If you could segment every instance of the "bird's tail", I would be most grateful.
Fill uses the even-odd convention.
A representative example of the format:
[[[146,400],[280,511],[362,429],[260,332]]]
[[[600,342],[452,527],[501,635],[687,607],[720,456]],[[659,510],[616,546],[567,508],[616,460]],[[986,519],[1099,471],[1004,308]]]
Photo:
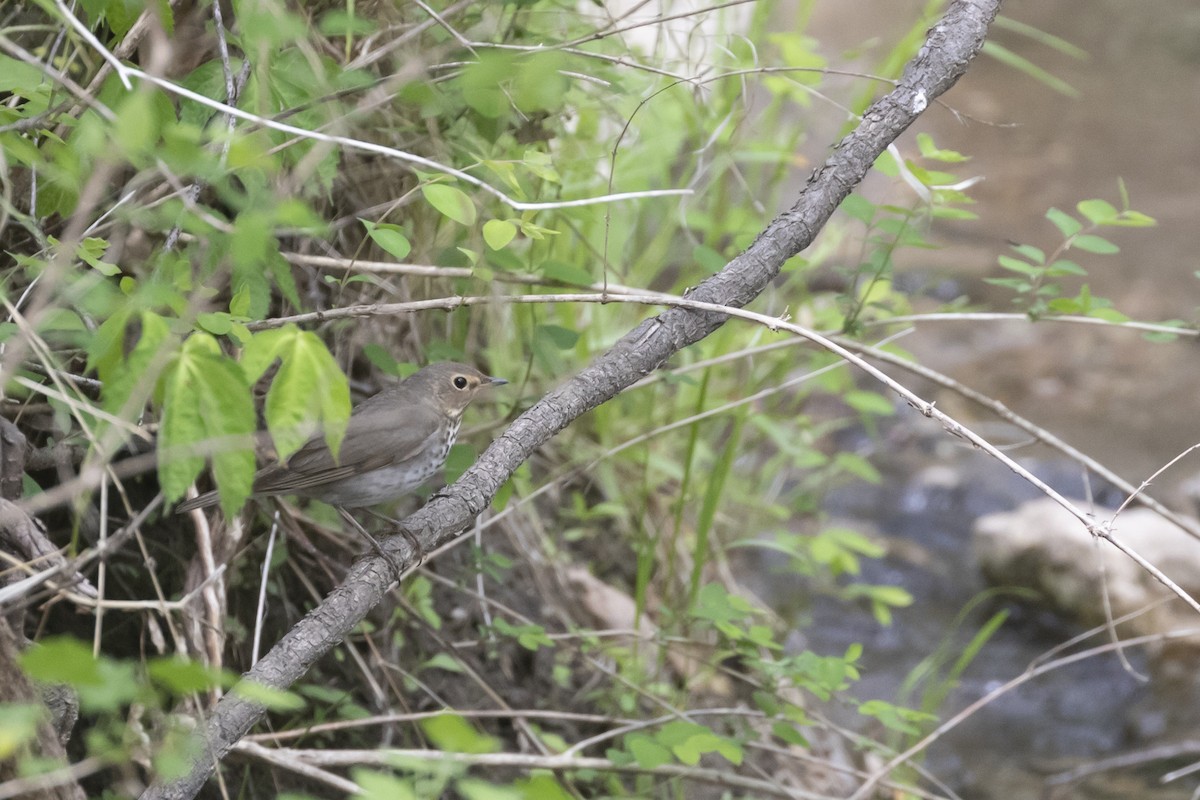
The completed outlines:
[[[209,491],[178,504],[175,508],[175,513],[179,514],[202,508],[217,505],[219,498],[217,491]]]

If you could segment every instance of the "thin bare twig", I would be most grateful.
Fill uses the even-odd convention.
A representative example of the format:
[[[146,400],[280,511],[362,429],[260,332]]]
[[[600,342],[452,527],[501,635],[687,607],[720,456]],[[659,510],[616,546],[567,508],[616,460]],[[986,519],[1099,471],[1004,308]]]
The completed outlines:
[[[728,770],[709,769],[670,763],[649,769],[633,764],[620,765],[608,759],[555,755],[535,755],[512,753],[471,754],[432,750],[404,749],[350,750],[318,749],[310,750],[279,748],[273,750],[277,757],[286,757],[297,762],[317,767],[343,767],[359,765],[382,766],[392,765],[399,759],[416,759],[437,763],[488,768],[513,768],[559,771],[594,770],[604,772],[643,774],[677,778],[792,800],[830,800],[825,795],[743,776]],[[255,743],[240,742],[235,749],[258,756],[263,746]]]

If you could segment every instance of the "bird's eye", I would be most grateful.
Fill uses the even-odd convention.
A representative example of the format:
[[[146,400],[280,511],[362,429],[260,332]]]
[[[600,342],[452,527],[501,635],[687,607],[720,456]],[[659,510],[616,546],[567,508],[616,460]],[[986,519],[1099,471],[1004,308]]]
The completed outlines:
[[[457,389],[462,390],[467,388],[469,382],[467,378],[461,375],[457,376],[453,379],[453,384]]]

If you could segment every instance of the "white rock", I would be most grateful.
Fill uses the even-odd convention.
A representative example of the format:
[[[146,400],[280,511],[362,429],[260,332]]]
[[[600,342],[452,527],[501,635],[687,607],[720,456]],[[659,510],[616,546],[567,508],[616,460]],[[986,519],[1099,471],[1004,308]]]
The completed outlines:
[[[1119,629],[1123,637],[1200,627],[1200,617],[1181,601],[1159,602],[1173,597],[1171,592],[1129,557],[1108,542],[1092,536],[1080,521],[1052,500],[1044,498],[1024,504],[1014,511],[988,515],[975,522],[972,544],[976,562],[991,584],[1017,586],[1038,591],[1055,611],[1090,626],[1104,623],[1102,587],[1106,581],[1114,619],[1140,610],[1145,612]],[[1192,596],[1200,596],[1200,542],[1181,528],[1145,508],[1128,509],[1113,521],[1114,510],[1095,508],[1095,522],[1102,527],[1111,524],[1112,537],[1142,556]],[[1200,640],[1191,640],[1190,647],[1200,646]],[[1087,509],[1085,502],[1076,501],[1078,507]]]

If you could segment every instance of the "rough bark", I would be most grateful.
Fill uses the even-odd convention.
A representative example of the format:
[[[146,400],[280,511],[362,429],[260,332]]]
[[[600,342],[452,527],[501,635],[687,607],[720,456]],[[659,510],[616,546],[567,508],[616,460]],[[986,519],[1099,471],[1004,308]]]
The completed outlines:
[[[759,295],[780,270],[784,262],[807,247],[845,197],[862,180],[878,156],[938,97],[956,82],[982,46],[1001,0],[954,0],[944,17],[929,31],[923,48],[908,64],[897,86],[868,108],[860,124],[837,145],[823,166],[814,172],[794,205],[771,222],[748,249],[686,295],[691,300],[741,307]],[[472,519],[488,505],[500,487],[534,451],[578,417],[606,401],[663,364],[671,355],[707,336],[728,318],[720,313],[673,308],[637,326],[609,350],[518,418],[457,482],[402,524],[430,551],[468,527]],[[243,679],[282,689],[300,679],[316,660],[331,650],[381,601],[395,574],[386,559],[376,557],[356,563],[345,581],[280,640]],[[173,782],[153,786],[142,795],[145,800],[193,798],[226,753],[264,714],[263,706],[231,692],[220,701],[201,730],[203,752],[188,774]],[[383,545],[402,564],[413,555],[405,537],[392,536]]]
[[[21,778],[20,765],[27,756],[35,755],[39,758],[57,760],[65,766],[68,762],[64,745],[78,715],[78,707],[72,692],[64,687],[38,687],[27,678],[17,662],[21,647],[18,636],[0,616],[0,704],[25,704],[46,703],[50,712],[38,724],[35,740],[7,759],[0,760],[0,783]],[[36,782],[30,782],[28,791],[20,796],[34,800],[83,800],[87,797],[75,780],[67,779],[56,785],[40,785]]]
[[[0,417],[0,498],[16,501],[21,497],[26,457],[27,445],[26,438],[12,421]]]

